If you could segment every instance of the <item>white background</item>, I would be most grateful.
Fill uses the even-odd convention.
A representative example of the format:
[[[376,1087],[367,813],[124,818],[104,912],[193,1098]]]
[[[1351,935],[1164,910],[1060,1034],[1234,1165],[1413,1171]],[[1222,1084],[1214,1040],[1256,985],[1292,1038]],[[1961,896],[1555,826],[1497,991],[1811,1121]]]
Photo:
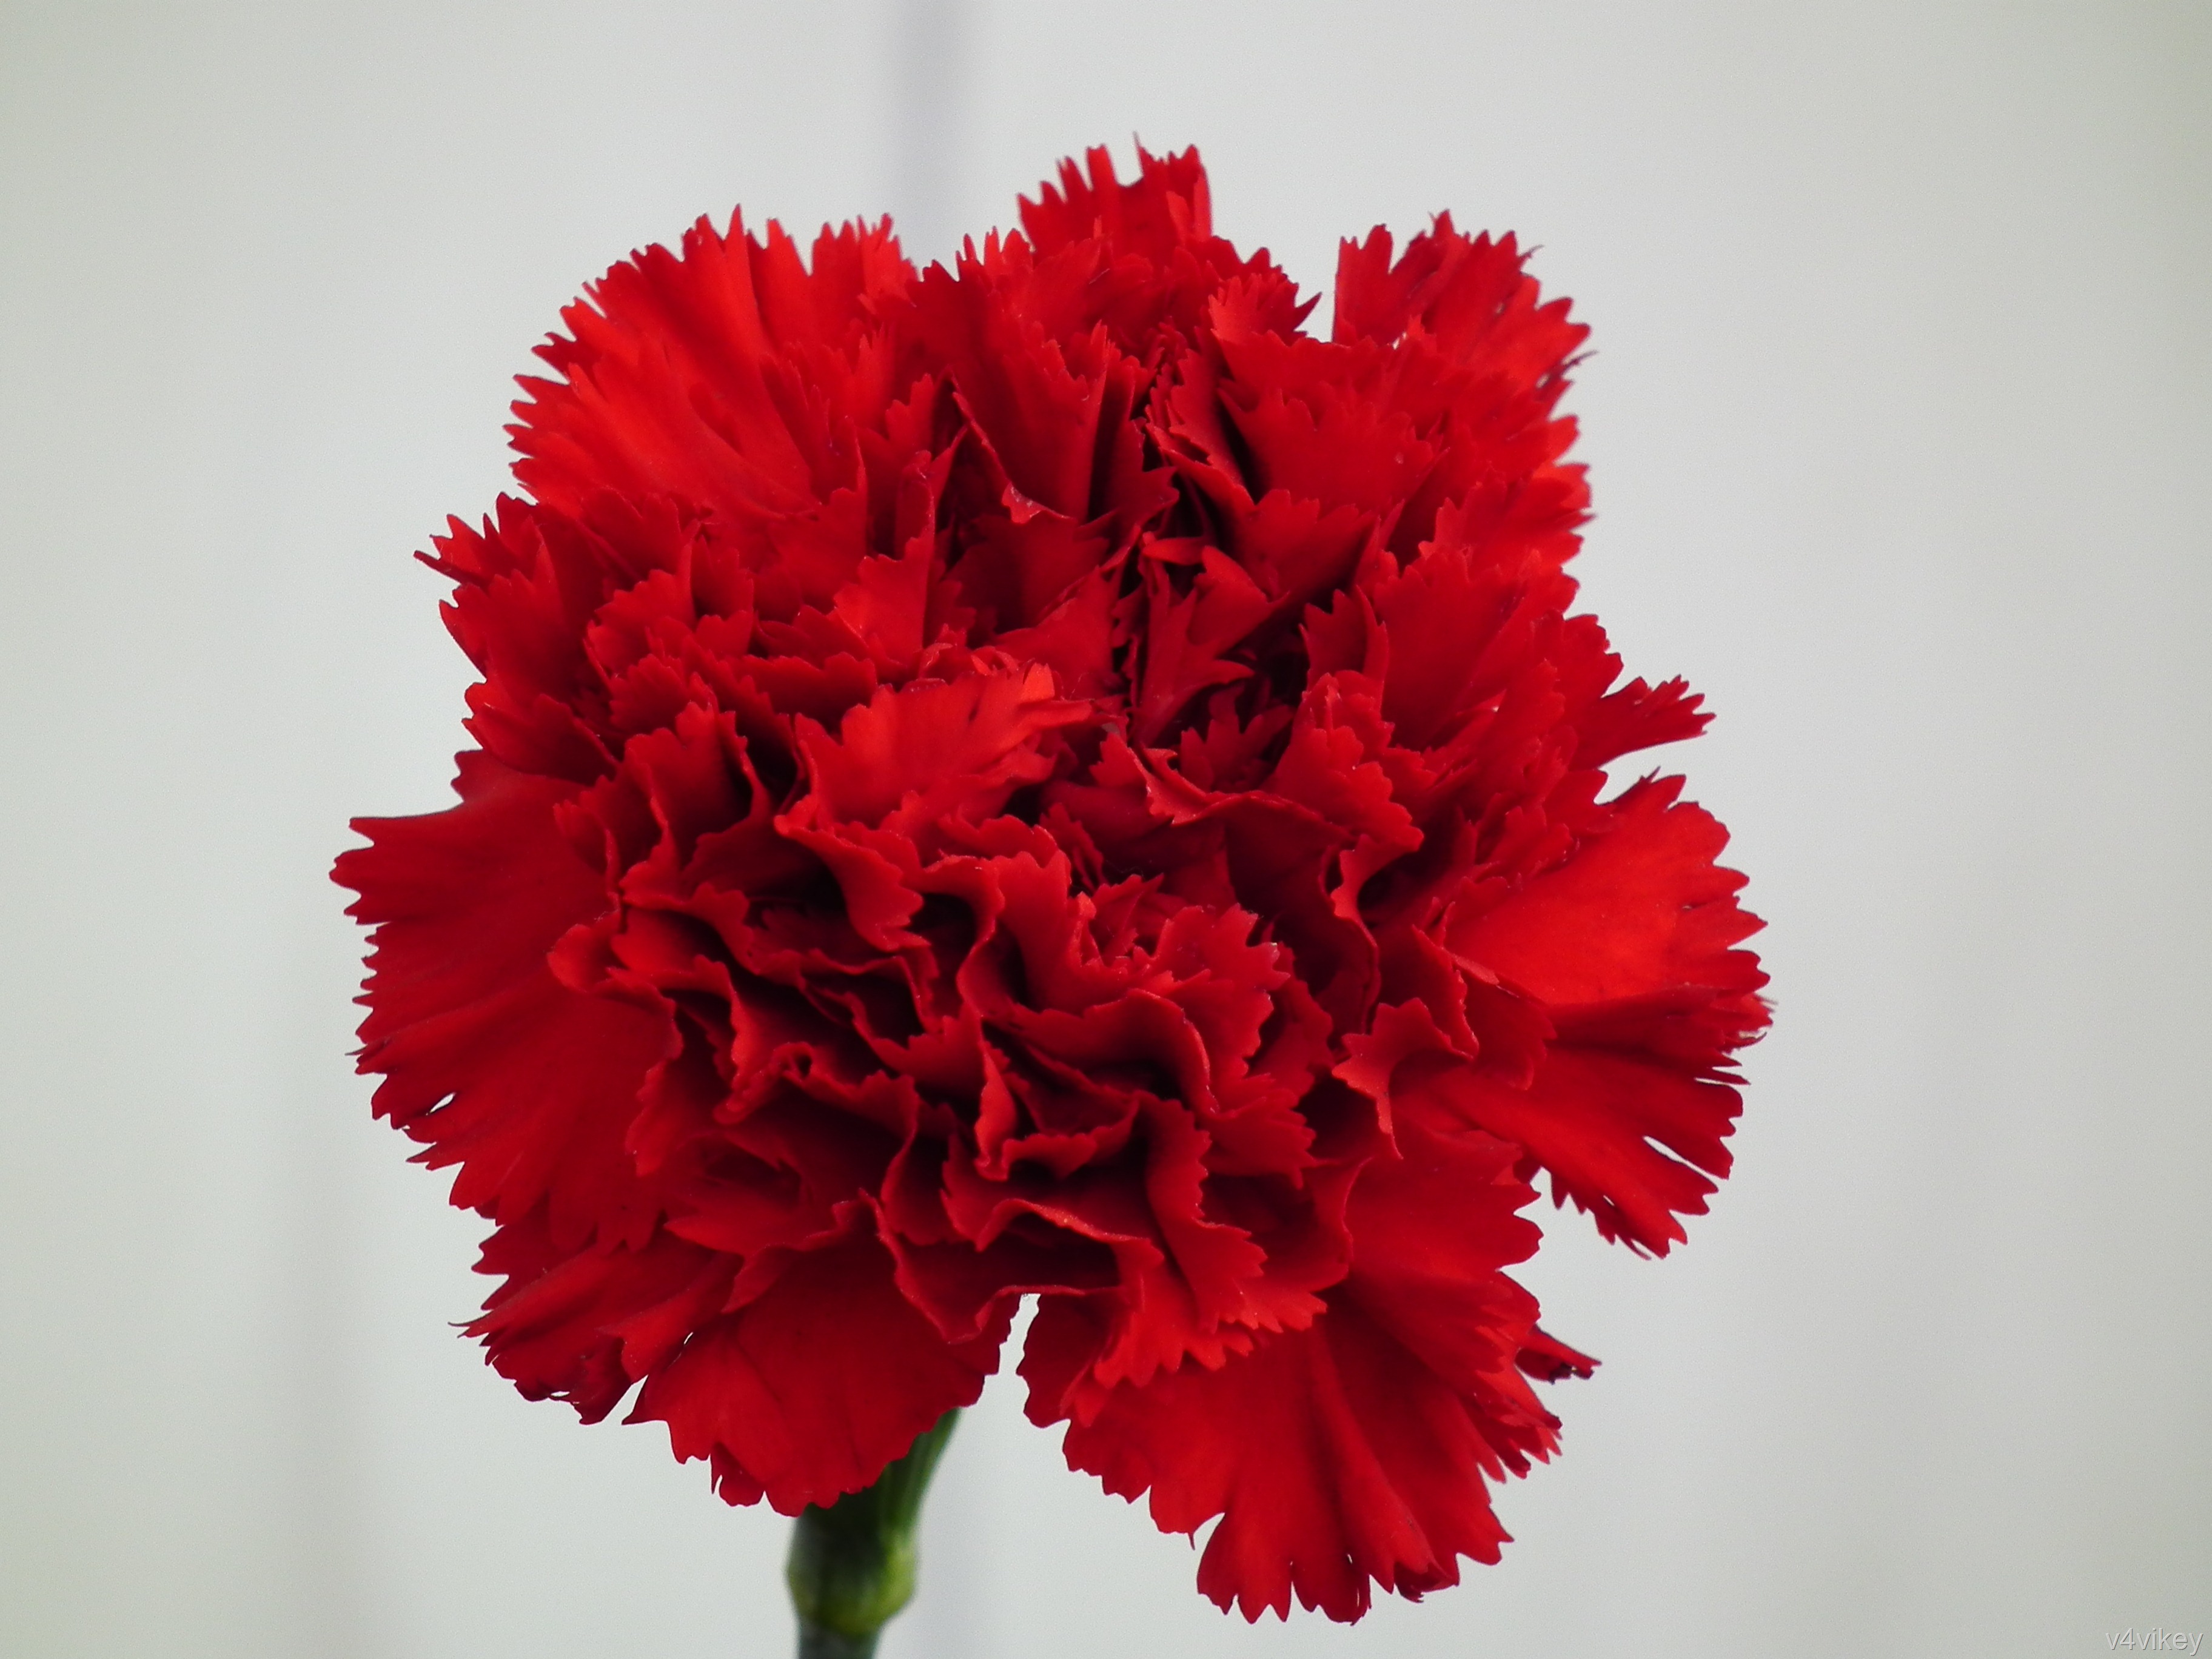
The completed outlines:
[[[465,677],[410,550],[501,487],[507,380],[580,283],[629,249],[737,204],[795,227],[891,208],[924,256],[998,223],[1057,157],[1097,140],[1203,148],[1223,230],[1325,288],[1338,234],[1455,215],[1540,244],[1534,270],[1598,331],[1575,392],[1600,508],[1580,574],[1634,672],[1689,675],[1721,717],[1680,758],[1750,874],[1779,1012],[1753,1062],[1737,1173],[1685,1251],[1657,1265],[1600,1250],[1570,1214],[1532,1273],[1553,1329],[1607,1360],[1595,1381],[1559,1388],[1566,1454],[1499,1499],[1517,1543],[1462,1588],[1342,1630],[1310,1614],[1249,1628],[1196,1596],[1192,1551],[1066,1468],[1001,1384],[968,1417],[931,1504],[923,1592],[884,1656],[2092,1654],[2123,1630],[2212,1626],[2212,7],[2156,6],[1039,3],[117,5],[0,1],[0,1653],[238,1659],[686,1659],[787,1653],[779,1517],[725,1510],[653,1428],[592,1428],[516,1397],[448,1326],[476,1306],[475,1227],[378,1124],[348,1060],[360,943],[325,873],[350,816],[441,806]]]

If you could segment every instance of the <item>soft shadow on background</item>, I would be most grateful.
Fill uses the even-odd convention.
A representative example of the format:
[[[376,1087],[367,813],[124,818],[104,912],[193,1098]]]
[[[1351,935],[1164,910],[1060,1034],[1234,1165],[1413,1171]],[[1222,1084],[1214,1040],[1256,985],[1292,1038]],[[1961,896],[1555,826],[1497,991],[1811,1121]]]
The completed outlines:
[[[1065,1468],[1002,1378],[959,1432],[931,1507],[922,1597],[885,1640],[885,1659],[1027,1655],[2088,1655],[2122,1629],[2212,1626],[2212,1091],[2203,1056],[2212,1017],[2212,15],[2199,6],[1288,4],[105,5],[0,0],[0,1650],[10,1655],[384,1659],[782,1655],[781,1519],[722,1507],[654,1428],[593,1428],[516,1398],[450,1327],[476,1307],[475,1225],[376,1124],[348,1061],[360,943],[325,873],[350,817],[442,806],[466,677],[410,550],[501,488],[508,380],[584,278],[709,210],[803,227],[891,209],[923,258],[1012,217],[1014,196],[1086,143],[1202,146],[1222,230],[1326,289],[1338,235],[1454,215],[1540,245],[1532,269],[1597,331],[1574,392],[1599,507],[1579,573],[1634,673],[1687,675],[1720,712],[1710,737],[1665,757],[1735,830],[1778,1000],[1727,1190],[1664,1264],[1601,1250],[1570,1213],[1534,1277],[1553,1330],[1606,1358],[1595,1380],[1556,1389],[1566,1453],[1499,1500],[1517,1543],[1461,1588],[1352,1627],[1224,1619],[1194,1592],[1194,1553]]]

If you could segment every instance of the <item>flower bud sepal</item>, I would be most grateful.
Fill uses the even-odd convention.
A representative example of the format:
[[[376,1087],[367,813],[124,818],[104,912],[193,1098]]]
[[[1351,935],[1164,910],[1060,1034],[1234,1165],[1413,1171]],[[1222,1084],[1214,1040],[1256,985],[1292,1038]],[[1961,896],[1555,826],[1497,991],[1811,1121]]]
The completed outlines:
[[[919,1510],[929,1481],[957,1419],[957,1410],[948,1412],[918,1437],[906,1455],[890,1464],[871,1486],[845,1495],[829,1506],[809,1505],[796,1520],[785,1574],[799,1621],[798,1659],[872,1659],[880,1630],[912,1599],[917,1577]]]

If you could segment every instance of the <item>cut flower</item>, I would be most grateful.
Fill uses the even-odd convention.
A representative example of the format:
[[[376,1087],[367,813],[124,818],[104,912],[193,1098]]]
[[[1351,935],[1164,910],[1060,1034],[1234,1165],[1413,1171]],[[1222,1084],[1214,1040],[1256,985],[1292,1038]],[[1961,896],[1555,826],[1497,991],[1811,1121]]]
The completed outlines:
[[[1613,789],[1603,768],[1705,724],[1680,681],[1627,680],[1566,574],[1588,498],[1557,404],[1585,331],[1539,293],[1513,240],[1463,235],[1445,216],[1399,252],[1385,230],[1343,246],[1327,339],[1282,272],[1214,235],[1197,155],[1146,156],[1126,185],[1100,150],[1022,205],[1023,228],[917,274],[882,223],[824,230],[811,249],[706,222],[616,267],[568,312],[512,428],[524,496],[435,540],[448,628],[478,670],[452,809],[370,821],[336,871],[374,933],[360,1062],[386,1115],[493,1224],[481,1268],[501,1281],[471,1329],[524,1395],[660,1423],[729,1500],[795,1511],[864,1486],[994,1371],[1021,1299],[1038,1298],[1021,1364],[1033,1421],[1066,1425],[1066,1457],[1180,1532],[1214,1527],[1199,1583],[1221,1605],[1358,1617],[1376,1585],[1414,1597],[1499,1554],[1488,1486],[1553,1450],[1559,1425],[1531,1383],[1590,1372],[1504,1271],[1536,1250],[1535,1182],[1635,1250],[1664,1255],[1724,1175],[1739,1100],[1730,1060],[1767,1022],[1721,826],[1656,775]]]

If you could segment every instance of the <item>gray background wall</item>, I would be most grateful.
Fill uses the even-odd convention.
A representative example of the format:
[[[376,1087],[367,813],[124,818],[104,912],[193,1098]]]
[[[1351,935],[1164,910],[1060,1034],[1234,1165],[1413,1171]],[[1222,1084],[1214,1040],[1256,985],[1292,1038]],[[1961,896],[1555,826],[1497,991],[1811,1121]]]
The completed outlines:
[[[568,296],[624,250],[736,204],[799,227],[891,208],[925,256],[997,223],[1058,156],[1097,139],[1203,147],[1224,230],[1325,288],[1336,236],[1451,210],[1542,245],[1534,269],[1598,331],[1576,392],[1601,509],[1581,574],[1636,672],[1689,674],[1722,717],[1681,758],[1751,874],[1780,1014],[1753,1063],[1738,1174],[1683,1254],[1656,1266],[1602,1250],[1567,1216],[1532,1276],[1558,1329],[1608,1363],[1563,1395],[1567,1454],[1500,1500],[1518,1542],[1463,1589],[1343,1628],[1224,1620],[1193,1591],[1193,1553],[1066,1468],[998,1386],[961,1431],[930,1512],[924,1592],[884,1655],[2089,1655],[2124,1629],[2212,1625],[2212,1295],[2208,1295],[2212,769],[2212,11],[2202,5],[1042,3],[124,5],[0,0],[0,1651],[20,1656],[530,1656],[781,1655],[781,1520],[722,1508],[653,1429],[592,1429],[515,1398],[447,1326],[475,1307],[471,1226],[379,1125],[347,1063],[359,944],[325,874],[349,815],[441,806],[465,678],[410,550],[501,487],[507,382]]]

